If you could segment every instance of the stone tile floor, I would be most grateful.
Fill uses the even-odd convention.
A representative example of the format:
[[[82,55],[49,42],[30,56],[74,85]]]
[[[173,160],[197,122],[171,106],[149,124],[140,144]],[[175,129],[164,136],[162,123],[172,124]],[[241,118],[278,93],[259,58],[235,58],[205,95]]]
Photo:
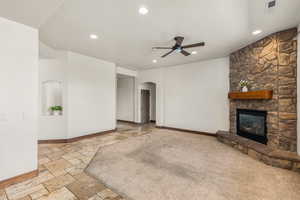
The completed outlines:
[[[21,183],[16,184],[1,190],[0,191],[0,200],[126,200],[122,197],[115,193],[95,179],[87,175],[84,170],[92,159],[99,148],[119,142],[130,137],[134,137],[150,133],[156,127],[152,124],[141,126],[133,125],[125,123],[119,123],[117,132],[107,134],[92,138],[82,140],[77,142],[64,144],[41,144],[38,146],[39,176]]]

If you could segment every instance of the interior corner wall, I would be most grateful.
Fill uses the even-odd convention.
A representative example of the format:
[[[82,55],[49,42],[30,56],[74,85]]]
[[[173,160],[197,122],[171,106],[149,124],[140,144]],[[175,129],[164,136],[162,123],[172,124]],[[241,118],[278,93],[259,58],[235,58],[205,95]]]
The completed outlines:
[[[126,78],[118,78],[117,83],[117,119],[119,120],[130,121],[134,122],[134,105],[135,101],[134,100],[134,96],[135,86],[134,77],[128,77]]]
[[[137,86],[138,86],[146,82],[152,82],[157,85],[156,108],[156,125],[161,126],[214,133],[219,130],[229,131],[229,103],[228,99],[229,83],[229,57],[216,59],[164,68],[139,71]],[[137,122],[140,122],[140,103],[136,104]],[[135,99],[140,100],[140,94],[138,91]]]
[[[26,173],[36,170],[38,165],[37,160],[37,131],[38,127],[37,118],[38,92],[38,30],[0,17],[0,30],[1,34],[0,41],[0,92],[2,95],[0,102],[0,164],[0,181],[4,180]]]
[[[44,140],[67,139],[115,129],[116,125],[116,68],[115,64],[98,59],[67,51],[58,51],[40,42],[40,62],[39,66],[40,76],[40,94],[39,99],[41,100],[41,88],[42,82],[52,80],[58,81],[62,83],[63,95],[63,116],[46,116],[41,113],[41,102],[39,104],[39,140]]]
[[[67,89],[68,93],[67,103],[68,107],[68,137],[72,138],[94,133],[116,129],[116,68],[115,64],[75,53],[69,52],[68,55],[67,77],[68,83]]]

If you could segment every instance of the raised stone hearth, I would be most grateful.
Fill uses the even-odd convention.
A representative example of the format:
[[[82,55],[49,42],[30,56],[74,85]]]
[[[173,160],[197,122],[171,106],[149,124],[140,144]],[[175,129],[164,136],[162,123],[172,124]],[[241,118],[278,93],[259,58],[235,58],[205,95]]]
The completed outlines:
[[[266,164],[276,167],[295,171],[300,173],[300,157],[295,153],[286,151],[276,150],[271,148],[266,145],[258,143],[252,140],[247,139],[243,137],[237,136],[239,135],[230,134],[227,132],[221,131],[217,131],[217,139],[221,142],[226,144],[240,151],[245,154],[249,155],[249,156]]]
[[[217,131],[217,137],[219,141],[229,145],[250,156],[268,165],[300,172],[300,157],[295,153],[297,149],[297,40],[295,39],[297,35],[297,27],[270,35],[231,54],[230,57],[230,94],[239,91],[239,84],[240,80],[248,80],[250,84],[250,91],[264,90],[273,91],[273,96],[267,99],[254,99],[230,98],[230,128],[229,132]],[[241,134],[237,135],[238,123],[237,114],[239,110],[245,110],[262,112],[266,113],[265,129],[266,142],[259,143],[252,137]],[[250,120],[244,122],[248,135],[248,130],[257,130],[250,127],[257,128],[258,124]],[[252,133],[258,134],[256,131]]]
[[[272,99],[266,100],[242,100],[230,99],[230,133],[233,138],[236,134],[236,115],[237,109],[243,109],[267,111],[267,127],[268,149],[296,152],[297,146],[297,110],[296,106],[297,98],[296,90],[297,50],[297,42],[295,38],[297,35],[297,29],[295,28],[272,34],[267,37],[233,53],[230,56],[230,92],[239,91],[239,80],[249,80],[251,91],[258,90],[273,90],[273,95]]]

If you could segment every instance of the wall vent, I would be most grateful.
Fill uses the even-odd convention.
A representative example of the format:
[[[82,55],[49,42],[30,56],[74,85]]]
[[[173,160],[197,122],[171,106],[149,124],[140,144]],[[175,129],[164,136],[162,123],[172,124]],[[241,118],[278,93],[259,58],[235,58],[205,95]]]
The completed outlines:
[[[277,3],[279,3],[278,0],[265,0],[265,13],[273,13],[275,11],[279,4]]]
[[[272,8],[276,6],[276,0],[272,0],[268,2],[267,5],[268,8]]]
[[[272,8],[276,7],[277,3],[277,1],[275,0],[266,0],[266,8],[269,9],[274,9]]]

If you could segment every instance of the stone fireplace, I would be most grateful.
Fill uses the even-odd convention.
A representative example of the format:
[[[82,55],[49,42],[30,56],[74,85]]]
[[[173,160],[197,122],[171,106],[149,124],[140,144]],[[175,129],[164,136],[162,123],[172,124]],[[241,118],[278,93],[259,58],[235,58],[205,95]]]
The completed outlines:
[[[273,90],[273,98],[270,100],[230,100],[230,134],[237,134],[237,113],[237,109],[259,110],[263,110],[267,112],[267,145],[274,149],[296,152],[297,145],[297,132],[296,128],[297,124],[296,91],[297,50],[297,42],[295,38],[297,35],[297,29],[295,28],[273,34],[242,49],[235,52],[230,55],[230,91],[235,91],[239,90],[238,85],[239,81],[243,79],[250,81],[250,90]]]
[[[229,145],[252,157],[269,165],[292,170],[300,172],[300,157],[295,153],[297,149],[297,42],[296,38],[297,34],[297,28],[291,29],[272,34],[231,54],[230,57],[230,94],[235,93],[240,90],[239,85],[240,80],[247,80],[250,84],[250,91],[271,91],[273,95],[267,99],[246,99],[230,98],[230,128],[229,132],[218,131],[217,136],[219,141]]]

